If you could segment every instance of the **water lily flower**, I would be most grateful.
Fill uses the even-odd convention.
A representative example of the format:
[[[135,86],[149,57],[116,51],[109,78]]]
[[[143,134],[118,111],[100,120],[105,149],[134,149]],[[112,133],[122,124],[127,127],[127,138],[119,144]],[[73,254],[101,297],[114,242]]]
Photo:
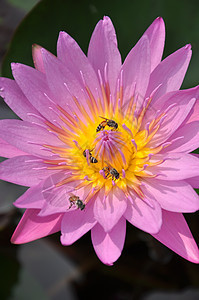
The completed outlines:
[[[126,221],[150,234],[175,252],[191,262],[199,263],[199,251],[182,213],[194,212],[199,209],[199,198],[194,189],[199,187],[199,160],[196,154],[189,153],[199,147],[199,87],[179,91],[191,57],[191,45],[186,45],[161,61],[164,46],[165,34],[164,22],[160,17],[155,20],[128,54],[123,64],[117,45],[116,35],[111,20],[105,16],[96,26],[91,38],[87,57],[76,43],[66,32],[60,32],[57,47],[57,57],[38,45],[33,45],[33,57],[35,68],[18,63],[12,63],[13,80],[5,78],[0,78],[0,95],[21,120],[0,120],[0,155],[9,158],[0,164],[0,179],[30,187],[22,196],[15,201],[15,206],[26,210],[13,235],[11,241],[17,244],[29,242],[56,232],[61,231],[61,243],[69,246],[90,230],[93,247],[100,260],[107,265],[112,265],[121,254],[124,244],[126,232]]]

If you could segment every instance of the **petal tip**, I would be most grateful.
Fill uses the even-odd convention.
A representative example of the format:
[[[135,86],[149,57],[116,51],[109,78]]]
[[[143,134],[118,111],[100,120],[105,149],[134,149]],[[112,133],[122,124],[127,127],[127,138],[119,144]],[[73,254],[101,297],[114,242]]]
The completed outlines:
[[[14,203],[13,201],[13,205],[18,208],[21,208],[20,203],[17,202],[17,199]]]
[[[11,64],[11,68],[13,72],[19,65],[19,63],[12,62]]]
[[[108,16],[104,16],[103,18],[103,22],[107,22],[111,21],[109,17]]]
[[[102,20],[101,19],[102,24],[101,22],[102,26],[103,29],[103,27],[108,28],[110,27],[108,26],[112,26],[110,28],[114,27],[113,26],[111,19],[107,16],[104,16]]]
[[[19,235],[16,235],[16,232],[14,232],[10,240],[12,244],[20,244],[25,243],[20,239]]]
[[[69,246],[73,244],[75,242],[70,242],[69,239],[66,239],[64,238],[65,234],[61,233],[60,240],[61,244],[64,246]]]
[[[19,71],[17,70],[19,70],[25,67],[25,68],[28,66],[21,64],[23,63],[18,63],[12,62],[11,65],[11,67],[13,75],[17,72]]]
[[[64,31],[60,31],[59,33],[59,37],[65,37],[66,36],[67,38],[68,34]]]
[[[182,257],[186,259],[192,263],[199,264],[199,248],[198,250],[197,246],[193,249],[191,250],[193,251],[188,251],[187,249],[187,255],[183,257],[182,255]]]
[[[32,47],[33,51],[35,49],[43,48],[41,46],[35,43],[33,45],[32,43]]]
[[[188,260],[191,262],[197,264],[199,264],[199,257],[195,258],[192,258]]]
[[[155,19],[159,22],[164,23],[164,21],[162,17],[160,16],[159,16]]]
[[[108,266],[113,266],[115,264],[112,262],[106,262],[102,261],[102,263]]]
[[[184,49],[189,50],[191,50],[191,44],[188,44],[184,46]]]

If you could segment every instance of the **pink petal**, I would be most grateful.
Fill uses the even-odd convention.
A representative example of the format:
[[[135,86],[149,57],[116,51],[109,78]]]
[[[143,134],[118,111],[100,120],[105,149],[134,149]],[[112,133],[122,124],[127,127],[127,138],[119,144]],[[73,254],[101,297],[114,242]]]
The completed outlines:
[[[99,94],[101,90],[97,76],[91,64],[88,59],[74,39],[64,32],[60,32],[58,41],[57,46],[57,55],[60,60],[65,64],[70,71],[72,73],[73,73],[80,83],[88,87],[91,91],[96,100],[97,100],[100,94]]]
[[[21,208],[34,208],[41,209],[45,203],[45,201],[42,194],[43,182],[39,182],[41,183],[37,185],[32,187],[31,187],[21,196],[13,203],[16,207]]]
[[[145,97],[145,95],[149,80],[151,66],[150,65],[150,48],[148,39],[145,34],[132,49],[129,53],[125,60],[121,70],[121,74],[123,85],[123,97],[124,101],[123,106],[128,103],[129,99],[135,94],[137,98],[137,103],[141,106]],[[133,88],[135,84],[135,89]]]
[[[47,145],[62,146],[64,147],[62,142],[53,134],[46,129],[40,126],[35,125],[25,121],[11,119],[9,120],[0,120],[0,137],[8,143],[21,150],[28,153],[32,154],[36,156],[47,157],[55,156],[47,149],[42,145]]]
[[[38,215],[41,216],[45,216],[57,213],[66,212],[68,208],[69,210],[70,205],[69,198],[70,196],[67,190],[68,189],[63,186],[61,187],[55,188],[49,191],[48,196],[47,193],[42,191],[42,195],[45,201],[43,206],[41,210]]]
[[[143,200],[139,198],[134,198],[136,199],[132,199],[132,202],[128,201],[128,203],[127,208],[124,214],[124,217],[133,225],[146,232],[151,233],[157,233],[160,229],[162,222],[161,210],[160,206],[156,200],[151,199],[147,200]]]
[[[185,220],[182,214],[173,212],[163,211],[163,224],[161,229],[157,234],[153,235],[154,237],[166,246],[179,255],[188,260],[194,263],[199,263],[199,251],[193,237]]]
[[[98,257],[104,264],[111,265],[118,259],[121,254],[124,244],[126,232],[126,223],[124,218],[121,218],[112,230],[106,233],[99,223],[91,230],[91,235],[93,246]]]
[[[48,177],[44,180],[41,192],[42,196],[42,197],[45,201],[44,205],[43,206],[38,215],[41,216],[45,216],[56,213],[65,212],[66,212],[70,205],[69,197],[71,196],[71,193],[76,194],[74,195],[79,196],[79,190],[77,194],[77,192],[75,188],[81,181],[77,180],[72,182],[70,182],[61,186],[57,187],[57,184],[71,176],[71,171],[63,170],[65,171],[57,172]],[[80,199],[82,199],[82,195],[80,195]]]
[[[190,113],[186,119],[185,122],[187,124],[195,121],[199,121],[199,100],[197,96],[197,102],[196,100],[195,104],[190,112]]]
[[[173,53],[162,61],[154,70],[151,75],[146,95],[148,98],[154,90],[160,85],[162,85],[158,89],[154,96],[151,104],[163,95],[171,91],[175,91],[179,89],[182,83],[188,67],[191,57],[192,52],[190,45],[187,45]]]
[[[54,99],[51,93],[47,84],[45,74],[35,69],[25,65],[17,63],[12,63],[12,72],[15,79],[18,85],[29,101],[46,119],[54,123],[54,119],[56,121],[56,125],[62,123],[59,117],[60,112],[58,110],[55,101],[56,97],[59,101],[59,92]]]
[[[127,206],[126,202],[126,198],[124,194],[120,189],[114,188],[112,192],[110,192],[106,198],[104,195],[104,190],[100,191],[94,204],[94,214],[96,219],[103,228],[105,232],[107,232],[111,230],[116,224],[122,216],[125,211]]]
[[[199,209],[199,197],[193,189],[187,182],[183,181],[168,181],[158,180],[152,179],[154,180],[148,180],[143,188],[144,194],[150,199],[155,199],[160,205],[164,209],[169,211],[178,212],[194,212]]]
[[[176,140],[170,144],[164,151],[165,152],[183,152],[188,153],[193,151],[199,147],[199,121],[195,121],[190,123],[181,125],[168,140],[168,142],[174,140]],[[181,137],[183,138],[178,139],[176,138]]]
[[[61,226],[61,243],[64,245],[70,245],[80,238],[92,228],[96,223],[97,222],[94,217],[93,210],[93,205],[90,201],[86,206],[84,210],[82,210],[82,211],[78,209],[73,211],[69,211],[66,213],[64,215]]]
[[[163,19],[160,17],[159,17],[154,20],[154,21],[150,26],[145,32],[144,35],[147,35],[150,45],[151,51],[151,73],[155,68],[160,62],[162,57],[164,47],[165,37],[165,27]]]
[[[44,217],[40,217],[37,215],[39,211],[38,209],[27,209],[25,212],[13,234],[11,240],[12,243],[16,244],[20,244],[29,242],[46,236],[54,233],[58,231],[60,231],[63,214],[55,214],[50,216]]]
[[[104,84],[108,80],[109,85],[111,94],[114,95],[116,86],[116,82],[121,66],[121,57],[119,51],[117,47],[117,41],[115,31],[113,25],[109,17],[104,17],[102,21],[101,19],[96,26],[91,38],[88,50],[88,58],[95,70],[98,75],[98,70],[100,71]],[[105,73],[105,67],[107,64],[107,80]]]
[[[83,115],[78,109],[74,101],[74,97],[78,100],[80,104],[87,112],[89,115],[90,109],[86,100],[89,97],[84,89],[83,81],[81,85],[77,78],[63,63],[63,62],[58,59],[53,55],[49,52],[43,48],[42,53],[43,58],[47,81],[49,88],[53,94],[53,98],[57,99],[57,103],[67,110],[72,111],[77,114],[82,120]]]
[[[186,182],[191,185],[194,189],[198,189],[199,187],[199,176],[195,176],[197,177],[194,177],[186,179]]]
[[[36,185],[42,180],[49,176],[53,173],[58,172],[55,170],[51,170],[47,169],[47,165],[43,162],[43,160],[33,156],[25,155],[27,156],[19,156],[8,159],[0,163],[0,179],[3,180],[11,182],[17,184],[27,186],[31,186]]]
[[[184,90],[170,92],[155,100],[154,100],[153,96],[149,107],[144,116],[143,123],[142,127],[145,127],[145,124],[152,121],[155,118],[162,113],[166,112],[167,115],[169,115],[173,105],[181,107],[181,105],[185,106],[189,103],[190,99],[195,98],[196,100],[199,96],[199,86],[196,86],[196,87]],[[188,113],[182,121],[180,125],[184,122],[185,122],[187,117],[189,116],[193,109],[195,105],[196,101],[190,109]],[[157,116],[157,112],[158,110],[158,114]]]
[[[0,138],[0,156],[8,158],[9,158],[16,156],[25,155],[28,154],[18,149],[12,145],[9,144],[5,141]]]
[[[30,103],[16,83],[15,81],[7,78],[0,78],[0,95],[4,100],[9,107],[22,119],[26,121],[33,122],[42,123],[40,114]]]
[[[150,147],[156,147],[167,140],[180,126],[183,122],[195,103],[197,94],[198,94],[199,90],[198,88],[193,88],[193,89],[177,91],[178,92],[172,92],[165,95],[156,102],[155,106],[150,109],[149,110],[146,116],[145,122],[149,122],[157,110],[160,110],[160,114],[165,112],[168,107],[168,110],[166,114],[166,118],[163,120],[158,131],[153,138],[149,144]],[[170,105],[170,110],[169,108]]]
[[[169,139],[168,141],[176,140],[165,150],[171,152],[173,151],[178,152],[191,152],[197,148],[199,147],[199,142],[198,144],[199,138],[199,103],[198,99],[199,95],[196,95],[196,101],[194,105],[186,118],[179,128],[174,133]],[[176,139],[179,137],[184,137],[180,139]]]
[[[53,174],[42,181],[37,185],[32,187],[25,192],[22,196],[17,199],[14,203],[15,206],[21,208],[40,208],[41,210],[39,211],[38,216],[45,216],[53,214],[62,212],[66,212],[69,207],[70,203],[68,199],[69,199],[69,192],[75,188],[79,181],[72,183],[66,184],[60,187],[56,187],[56,184],[69,176],[69,172],[62,171],[57,173]],[[74,193],[76,194],[76,190]]]
[[[152,174],[158,174],[157,179],[174,181],[172,180],[181,180],[192,177],[197,176],[199,176],[199,158],[194,156],[194,155],[189,154],[177,153],[173,153],[154,155],[155,156],[151,159],[152,163],[153,161],[166,160],[161,164],[157,166],[149,167],[145,170],[148,172]]]
[[[42,47],[36,44],[35,43],[32,47],[32,53],[34,65],[37,70],[43,73],[45,73],[45,71],[43,61],[42,55],[41,51]]]

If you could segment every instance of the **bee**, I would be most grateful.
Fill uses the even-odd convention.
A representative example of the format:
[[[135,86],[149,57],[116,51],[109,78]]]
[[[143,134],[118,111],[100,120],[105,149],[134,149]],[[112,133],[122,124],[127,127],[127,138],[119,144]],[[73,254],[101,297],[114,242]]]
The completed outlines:
[[[105,173],[106,177],[107,178],[111,176],[112,178],[112,180],[117,179],[119,179],[119,175],[120,176],[118,171],[114,168],[107,166],[102,169]]]
[[[92,155],[92,150],[87,149],[89,150],[89,159],[91,163],[96,163],[99,161],[94,157]],[[84,157],[86,157],[86,150],[87,150],[86,148],[83,152]]]
[[[76,205],[77,208],[81,210],[83,210],[85,207],[85,205],[82,200],[79,200],[81,199],[77,196],[73,195],[69,197],[70,205],[68,209],[69,209],[74,205]]]
[[[98,132],[102,130],[104,130],[105,126],[107,126],[111,127],[111,128],[116,130],[118,128],[118,124],[113,120],[102,117],[99,117],[105,120],[101,122],[97,127],[96,132]]]

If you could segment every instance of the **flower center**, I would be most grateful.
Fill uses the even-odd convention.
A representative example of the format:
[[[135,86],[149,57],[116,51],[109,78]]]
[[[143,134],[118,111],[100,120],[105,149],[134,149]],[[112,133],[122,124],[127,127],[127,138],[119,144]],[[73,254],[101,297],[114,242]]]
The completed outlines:
[[[143,118],[150,103],[151,99],[146,99],[140,109],[136,108],[136,101],[133,95],[125,109],[121,107],[121,95],[118,94],[115,105],[108,101],[108,97],[104,95],[104,110],[101,100],[99,107],[90,95],[90,108],[91,114],[85,111],[83,107],[79,105],[77,99],[74,100],[81,114],[74,114],[74,118],[62,108],[58,107],[60,114],[60,118],[64,125],[59,127],[49,122],[46,123],[50,131],[56,133],[59,139],[64,143],[65,147],[55,147],[51,145],[43,145],[59,156],[59,159],[45,161],[50,169],[70,170],[70,176],[57,183],[57,187],[72,182],[77,182],[76,190],[86,186],[91,187],[89,195],[83,200],[86,204],[103,186],[107,195],[116,184],[128,196],[130,189],[137,193],[139,197],[143,197],[141,186],[143,177],[155,177],[146,168],[162,163],[162,161],[152,161],[152,155],[158,153],[165,145],[155,148],[151,148],[147,146],[160,127],[161,119],[164,118],[164,114],[160,114],[148,124],[142,125]]]
[[[122,169],[126,169],[129,164],[133,154],[135,152],[134,147],[130,142],[128,136],[122,132],[118,130],[119,131],[105,130],[104,130],[96,135],[96,137],[94,141],[95,145],[95,152],[97,156],[104,166],[105,165],[109,165],[115,168],[121,173]],[[121,127],[120,125],[119,128]]]

